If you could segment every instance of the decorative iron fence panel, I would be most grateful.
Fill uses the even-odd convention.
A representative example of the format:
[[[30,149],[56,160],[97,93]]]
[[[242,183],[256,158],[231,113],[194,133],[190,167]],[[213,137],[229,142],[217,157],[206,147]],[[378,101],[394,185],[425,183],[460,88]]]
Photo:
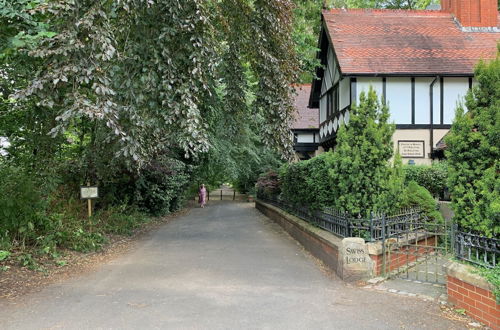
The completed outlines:
[[[278,198],[269,198],[258,194],[257,198],[262,201],[275,206],[288,212],[308,222],[340,237],[359,237],[371,242],[382,240],[386,237],[405,233],[410,228],[414,228],[416,221],[422,217],[422,212],[418,209],[404,209],[393,215],[373,214],[368,218],[359,217],[357,218],[350,216],[346,213],[328,207],[321,210],[312,210],[305,206],[294,205]]]
[[[490,268],[494,268],[499,263],[500,255],[500,239],[494,238],[487,238],[476,234],[463,232],[457,229],[455,232],[455,256],[459,259]]]
[[[332,208],[325,208],[320,211],[313,211],[305,206],[294,205],[278,198],[268,198],[258,194],[257,198],[284,210],[339,237],[360,237],[370,242],[382,242],[383,269],[382,273],[390,277],[396,276],[424,282],[445,283],[445,276],[442,266],[453,254],[459,259],[483,266],[494,268],[500,261],[500,238],[488,238],[475,234],[461,231],[449,221],[430,219],[419,208],[405,209],[391,215],[372,213],[369,218],[353,217]]]

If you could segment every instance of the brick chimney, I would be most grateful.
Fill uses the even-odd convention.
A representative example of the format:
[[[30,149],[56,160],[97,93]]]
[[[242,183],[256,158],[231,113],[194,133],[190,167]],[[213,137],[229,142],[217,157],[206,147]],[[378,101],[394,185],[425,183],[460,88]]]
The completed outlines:
[[[498,23],[498,0],[441,0],[441,7],[443,11],[451,12],[458,20],[463,27],[497,27]]]

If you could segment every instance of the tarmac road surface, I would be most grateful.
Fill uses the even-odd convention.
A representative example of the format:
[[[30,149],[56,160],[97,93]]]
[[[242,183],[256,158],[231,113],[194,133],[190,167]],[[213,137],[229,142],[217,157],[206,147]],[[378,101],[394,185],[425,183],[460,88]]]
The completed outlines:
[[[321,269],[320,265],[278,226],[254,209],[253,203],[210,202],[205,209],[196,208],[162,227],[140,242],[135,250],[100,267],[94,272],[73,278],[63,283],[50,286],[38,293],[23,297],[16,305],[0,301],[0,329],[245,329],[463,329],[463,324],[442,317],[439,306],[416,298],[404,297],[347,286],[333,275]]]

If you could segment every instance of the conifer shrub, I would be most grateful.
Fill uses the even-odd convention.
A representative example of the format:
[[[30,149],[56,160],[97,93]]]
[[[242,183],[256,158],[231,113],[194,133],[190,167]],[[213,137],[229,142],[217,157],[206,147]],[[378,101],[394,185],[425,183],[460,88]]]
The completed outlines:
[[[446,141],[448,148],[446,152],[449,168],[449,184],[455,221],[465,230],[475,231],[489,237],[500,236],[500,58],[499,57],[489,63],[482,62],[476,67],[475,75],[479,85],[467,93],[465,104],[468,111],[461,105],[457,107],[455,119]]]
[[[410,181],[406,186],[405,191],[404,189],[403,199],[401,203],[403,207],[417,207],[421,209],[428,217],[439,222],[445,221],[441,214],[436,207],[436,202],[432,195],[426,188],[419,185],[414,181]]]
[[[389,118],[388,108],[380,103],[374,90],[370,89],[368,94],[361,93],[359,105],[351,108],[351,119],[347,127],[341,126],[337,136],[337,145],[334,151],[327,152],[309,160],[284,165],[280,170],[280,180],[281,198],[292,204],[299,206],[306,206],[313,210],[328,207],[347,213],[352,217],[369,217],[372,212],[392,213],[403,207],[419,207],[426,212],[429,217],[438,219],[442,216],[436,210],[436,202],[430,193],[415,182],[405,183],[405,175],[399,154],[394,155],[392,137],[395,127],[388,122]]]
[[[401,195],[391,190],[397,186],[391,183],[402,181],[392,177],[396,171],[400,175],[400,170],[394,171],[390,164],[394,152],[393,147],[392,136],[395,130],[395,125],[389,123],[389,108],[380,102],[374,90],[371,87],[368,93],[361,92],[359,104],[352,107],[349,125],[340,127],[337,136],[337,145],[333,157],[333,165],[329,172],[329,176],[333,187],[333,207],[354,216],[360,215],[366,217],[372,212],[390,212],[397,205]]]

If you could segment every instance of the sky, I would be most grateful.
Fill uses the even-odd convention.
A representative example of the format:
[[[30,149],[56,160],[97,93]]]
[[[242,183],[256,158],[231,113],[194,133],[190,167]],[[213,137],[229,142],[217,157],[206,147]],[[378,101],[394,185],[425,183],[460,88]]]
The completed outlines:
[[[4,156],[8,154],[8,153],[6,149],[7,148],[10,146],[10,143],[6,137],[1,137],[0,135],[0,156]]]

